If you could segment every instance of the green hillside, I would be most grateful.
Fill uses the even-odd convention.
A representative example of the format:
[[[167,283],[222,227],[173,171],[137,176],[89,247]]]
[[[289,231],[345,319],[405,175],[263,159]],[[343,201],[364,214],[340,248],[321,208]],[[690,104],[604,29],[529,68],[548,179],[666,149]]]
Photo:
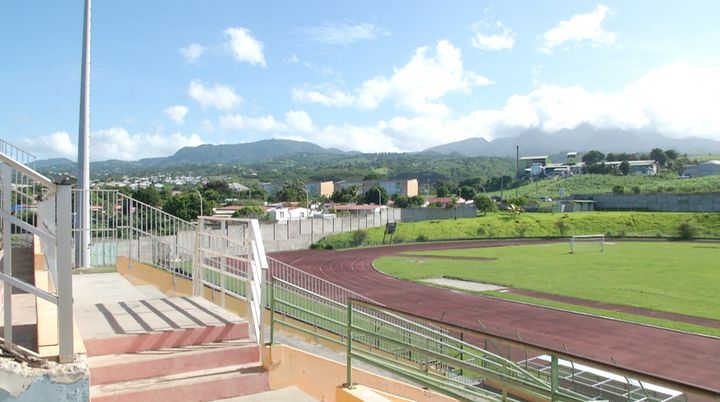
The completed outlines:
[[[541,196],[554,198],[560,198],[560,188],[564,188],[566,197],[578,194],[605,194],[612,193],[615,186],[622,186],[625,193],[688,193],[720,191],[720,176],[714,176],[683,179],[659,175],[655,176],[642,176],[638,175],[624,176],[589,174],[577,175],[566,178],[553,177],[534,181],[517,188],[518,195],[526,195],[532,198]],[[504,197],[514,197],[516,189],[504,191]],[[496,192],[489,192],[488,195],[500,196],[500,191]]]

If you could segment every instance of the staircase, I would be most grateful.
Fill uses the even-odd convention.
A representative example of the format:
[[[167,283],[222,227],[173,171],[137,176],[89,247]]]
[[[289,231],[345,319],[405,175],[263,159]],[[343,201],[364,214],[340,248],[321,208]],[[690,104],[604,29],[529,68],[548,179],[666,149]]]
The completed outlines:
[[[97,314],[93,327],[86,324],[85,344],[90,368],[91,402],[126,401],[141,402],[148,401],[209,401],[263,392],[269,389],[267,373],[260,363],[259,346],[249,338],[249,324],[200,297],[171,297],[94,304],[95,313],[88,305],[84,314]]]

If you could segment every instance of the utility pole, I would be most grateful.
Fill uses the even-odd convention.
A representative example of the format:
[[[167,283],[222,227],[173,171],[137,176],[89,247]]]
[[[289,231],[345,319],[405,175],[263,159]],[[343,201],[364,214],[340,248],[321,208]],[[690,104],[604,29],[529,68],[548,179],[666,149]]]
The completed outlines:
[[[90,62],[91,40],[91,0],[85,0],[82,56],[81,83],[80,110],[78,144],[78,187],[80,191],[76,198],[76,207],[75,226],[76,230],[75,247],[75,267],[88,267],[90,263],[90,192],[89,145],[89,135],[90,127],[89,123],[90,103]]]

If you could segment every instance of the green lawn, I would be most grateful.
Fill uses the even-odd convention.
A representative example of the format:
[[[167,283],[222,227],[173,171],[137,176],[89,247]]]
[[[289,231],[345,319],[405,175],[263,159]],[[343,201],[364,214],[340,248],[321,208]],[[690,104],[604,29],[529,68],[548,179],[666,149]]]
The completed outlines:
[[[436,277],[447,277],[500,285],[592,300],[709,318],[720,319],[720,298],[717,293],[720,288],[720,245],[708,243],[652,242],[623,242],[606,245],[604,253],[599,251],[599,246],[584,245],[576,254],[570,254],[568,243],[563,242],[547,245],[534,245],[425,252],[424,254],[444,256],[462,256],[496,258],[490,261],[435,259],[407,256],[383,257],[375,262],[376,268],[389,275],[413,281]]]
[[[464,239],[540,237],[551,237],[590,234],[602,234],[615,237],[647,237],[670,238],[678,236],[678,226],[688,220],[694,223],[698,230],[697,237],[708,238],[720,238],[720,213],[654,212],[576,212],[567,214],[555,213],[522,213],[516,216],[506,213],[494,213],[475,218],[438,220],[399,223],[393,242],[407,242]],[[317,243],[317,247],[345,248],[366,245],[374,245],[382,243],[384,227],[362,231],[367,234],[359,237],[357,231],[331,235]],[[558,228],[558,222],[563,222],[565,228],[562,233]],[[391,242],[388,235],[386,241]]]

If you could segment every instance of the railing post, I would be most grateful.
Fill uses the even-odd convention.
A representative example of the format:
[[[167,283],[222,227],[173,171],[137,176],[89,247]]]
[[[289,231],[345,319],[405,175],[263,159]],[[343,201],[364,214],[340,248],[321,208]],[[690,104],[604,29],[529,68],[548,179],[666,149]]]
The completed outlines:
[[[59,362],[65,363],[74,361],[73,291],[72,284],[72,228],[71,224],[72,216],[72,193],[71,186],[66,178],[61,177],[56,182],[57,186],[56,201],[56,260],[57,268],[58,324],[59,354]],[[83,246],[76,243],[77,248]]]
[[[350,389],[354,388],[353,387],[352,382],[352,360],[351,356],[352,352],[352,300],[348,299],[347,310],[347,331],[346,329],[347,337],[346,341],[347,343],[346,353],[347,355],[346,360],[346,364],[347,374],[346,372],[347,380],[345,386]]]
[[[272,278],[269,283],[270,310],[270,337],[269,341],[270,345],[274,345],[274,336],[275,320],[274,315],[275,311],[275,301],[274,292],[275,282]]]
[[[7,350],[11,350],[13,340],[12,321],[12,284],[5,282],[3,285],[4,298],[3,302],[4,314],[4,345]],[[12,276],[12,244],[11,223],[7,221],[3,221],[3,248],[4,252],[3,257],[3,272],[5,275]],[[7,214],[11,214],[12,170],[10,166],[3,164],[1,172],[2,174],[2,209]]]
[[[551,401],[556,401],[558,400],[557,396],[559,388],[559,360],[557,355],[553,354],[551,357]]]

